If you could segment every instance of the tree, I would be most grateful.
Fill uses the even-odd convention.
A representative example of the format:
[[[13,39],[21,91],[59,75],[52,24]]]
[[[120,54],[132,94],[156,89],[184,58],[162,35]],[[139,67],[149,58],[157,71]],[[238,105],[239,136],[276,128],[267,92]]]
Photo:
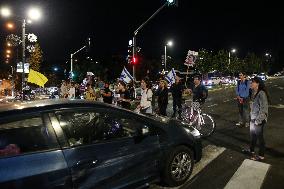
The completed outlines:
[[[39,43],[37,43],[36,42],[35,47],[34,51],[31,54],[29,60],[31,70],[32,69],[36,71],[40,71],[40,67],[43,59],[43,53],[40,47]]]
[[[213,71],[213,55],[212,51],[208,51],[204,49],[201,49],[198,56],[199,58],[196,63],[196,67],[202,74],[206,74],[211,71]]]

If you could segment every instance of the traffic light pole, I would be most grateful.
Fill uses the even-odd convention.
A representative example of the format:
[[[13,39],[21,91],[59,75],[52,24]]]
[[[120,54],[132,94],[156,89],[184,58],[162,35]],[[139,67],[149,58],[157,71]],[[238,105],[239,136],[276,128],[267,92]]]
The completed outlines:
[[[152,19],[166,6],[168,5],[168,2],[167,2],[164,4],[153,14],[142,24],[134,31],[133,42],[133,57],[136,57],[136,48],[137,50],[136,46],[137,42],[136,44],[136,36],[141,29]],[[134,80],[136,80],[135,75],[135,64],[133,64],[133,76]]]

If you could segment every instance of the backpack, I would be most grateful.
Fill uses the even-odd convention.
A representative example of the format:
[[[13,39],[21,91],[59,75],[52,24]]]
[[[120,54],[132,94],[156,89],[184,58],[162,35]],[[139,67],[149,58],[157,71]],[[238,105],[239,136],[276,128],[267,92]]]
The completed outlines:
[[[252,90],[253,89],[249,88],[249,98],[253,97],[252,96]],[[237,90],[239,91],[240,80],[238,80],[237,85]],[[248,87],[250,87],[248,85],[248,81],[246,78],[245,82],[245,86]]]

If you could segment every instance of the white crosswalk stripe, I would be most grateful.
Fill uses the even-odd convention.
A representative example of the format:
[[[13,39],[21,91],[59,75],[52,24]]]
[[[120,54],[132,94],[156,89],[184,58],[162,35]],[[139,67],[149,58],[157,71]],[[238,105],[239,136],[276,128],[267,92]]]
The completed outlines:
[[[258,162],[247,159],[246,158],[230,180],[225,187],[225,189],[237,189],[241,188],[246,189],[260,189],[267,173],[270,167],[270,165],[265,163]]]

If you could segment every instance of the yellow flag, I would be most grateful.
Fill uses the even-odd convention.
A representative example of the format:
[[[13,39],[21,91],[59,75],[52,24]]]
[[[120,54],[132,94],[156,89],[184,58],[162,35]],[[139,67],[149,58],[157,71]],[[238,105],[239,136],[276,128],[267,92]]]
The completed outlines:
[[[48,80],[44,75],[39,72],[35,71],[31,69],[30,69],[28,77],[28,82],[36,84],[42,87],[44,87],[44,85]]]

